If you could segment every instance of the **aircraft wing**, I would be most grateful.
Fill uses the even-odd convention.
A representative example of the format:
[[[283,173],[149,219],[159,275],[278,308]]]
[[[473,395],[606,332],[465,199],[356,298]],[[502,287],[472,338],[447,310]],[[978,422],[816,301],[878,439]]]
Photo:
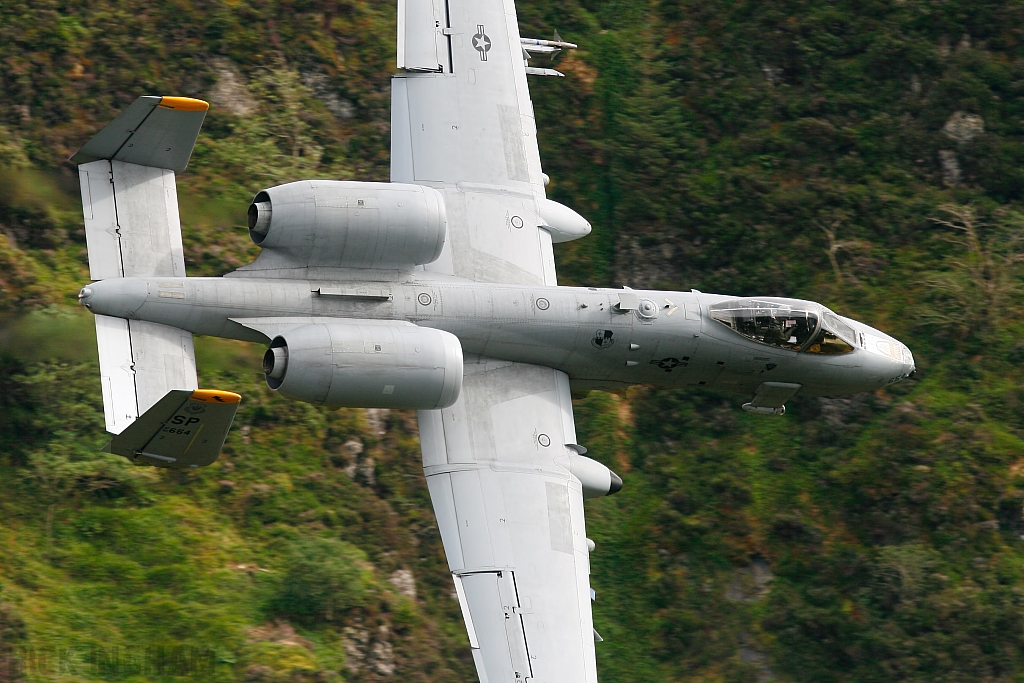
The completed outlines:
[[[571,209],[545,199],[534,114],[526,81],[527,75],[513,0],[399,0],[398,67],[407,70],[393,79],[391,181],[431,185],[444,193],[448,219],[448,239],[440,259],[424,268],[477,281],[522,284],[556,284],[552,242],[586,235],[591,227]],[[566,210],[580,227],[574,236],[543,228],[559,222]]]
[[[467,357],[462,395],[450,409],[418,412],[424,469],[481,683],[597,682],[582,485],[571,472],[573,460],[587,460],[573,450],[576,438],[567,375],[549,368]],[[398,0],[398,67],[406,71],[393,78],[391,181],[430,185],[444,193],[449,233],[440,259],[422,269],[482,282],[556,285],[552,242],[586,235],[591,226],[574,212],[545,198],[534,114],[526,81],[527,73],[513,0]],[[577,225],[580,229],[560,233],[555,224]]]
[[[480,683],[593,683],[597,682],[589,578],[589,558],[583,511],[583,491],[580,481],[570,473],[577,449],[568,378],[564,373],[548,368],[502,361],[467,361],[461,397],[450,409],[418,412],[424,469],[445,550],[463,612]]]

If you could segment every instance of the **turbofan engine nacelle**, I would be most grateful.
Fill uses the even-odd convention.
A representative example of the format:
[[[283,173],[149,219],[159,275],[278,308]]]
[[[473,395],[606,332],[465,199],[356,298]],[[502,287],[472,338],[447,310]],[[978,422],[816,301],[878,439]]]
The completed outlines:
[[[463,356],[460,342],[454,335],[440,330],[419,327],[410,323],[360,320],[327,324],[308,324],[288,330],[274,339],[264,357],[263,369],[269,386],[288,398],[330,407],[414,409],[437,409],[451,406],[459,398],[463,376]]]
[[[285,262],[280,266],[305,268],[314,266],[389,269],[407,269],[432,262],[440,256],[446,238],[447,219],[443,195],[432,188],[413,184],[315,180],[294,182],[266,189],[257,194],[248,210],[248,228],[253,242],[282,256]]]

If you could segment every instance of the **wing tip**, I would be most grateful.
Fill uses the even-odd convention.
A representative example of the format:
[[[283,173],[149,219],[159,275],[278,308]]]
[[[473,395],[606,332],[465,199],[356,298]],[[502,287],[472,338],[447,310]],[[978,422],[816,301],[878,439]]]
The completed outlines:
[[[228,391],[213,389],[197,389],[192,392],[190,399],[196,401],[217,404],[239,404],[242,398],[239,394]]]
[[[198,114],[202,116],[173,117],[177,126],[183,126],[187,129],[196,124],[200,125],[210,107],[208,102],[198,99],[187,97],[142,95],[99,131],[81,148],[68,159],[71,163],[79,165],[96,161],[115,158],[126,142],[154,109],[160,109],[191,114]],[[190,147],[183,163],[167,167],[177,172],[184,171],[191,153]],[[119,121],[121,125],[109,128],[114,121]],[[152,165],[147,160],[140,165]],[[139,163],[137,160],[129,163]]]
[[[204,112],[208,110],[210,106],[208,102],[202,100],[186,97],[162,96],[157,107],[179,111],[200,112]]]

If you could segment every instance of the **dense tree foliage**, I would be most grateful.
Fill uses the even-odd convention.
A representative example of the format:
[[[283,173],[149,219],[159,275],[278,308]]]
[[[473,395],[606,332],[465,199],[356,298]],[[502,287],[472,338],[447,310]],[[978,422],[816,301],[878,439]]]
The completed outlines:
[[[620,495],[588,503],[602,681],[1024,681],[1024,351],[1021,295],[1024,170],[1024,6],[1019,2],[908,0],[858,2],[533,0],[518,3],[522,34],[546,38],[554,28],[581,48],[554,61],[567,79],[531,79],[549,193],[594,221],[591,237],[558,247],[562,283],[650,287],[809,297],[898,336],[915,351],[920,377],[875,394],[842,399],[795,399],[782,419],[741,413],[737,396],[642,389],[577,397],[576,408],[582,443],[627,481]],[[260,383],[257,348],[198,339],[202,383],[238,390],[246,397],[221,461],[201,472],[173,473],[137,468],[106,454],[90,318],[70,307],[87,271],[75,175],[65,158],[139,93],[203,96],[213,104],[188,172],[178,177],[187,263],[191,275],[221,275],[255,255],[241,226],[246,201],[262,186],[304,177],[386,180],[394,6],[361,2],[16,2],[0,0],[0,313],[0,570],[0,680],[182,680],[199,670],[210,681],[473,680],[472,666],[419,465],[414,415],[373,411],[325,411],[278,399]]]

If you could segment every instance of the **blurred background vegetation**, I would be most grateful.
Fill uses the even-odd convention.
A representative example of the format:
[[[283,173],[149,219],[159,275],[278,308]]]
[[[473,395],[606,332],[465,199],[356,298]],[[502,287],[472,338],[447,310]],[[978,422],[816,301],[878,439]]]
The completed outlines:
[[[812,298],[897,336],[914,350],[920,376],[882,392],[845,399],[795,399],[782,419],[743,414],[736,396],[636,389],[621,395],[593,392],[575,402],[582,443],[627,481],[620,495],[588,503],[601,679],[607,682],[693,681],[724,682],[1024,681],[1024,342],[1021,299],[1024,213],[1024,3],[986,0],[675,0],[519,0],[522,34],[548,38],[554,28],[581,48],[556,60],[566,79],[531,79],[549,194],[591,218],[595,232],[557,251],[562,284],[671,288]],[[0,508],[0,681],[188,680],[186,670],[141,668],[137,653],[156,646],[204,653],[208,681],[472,681],[475,675],[421,473],[414,414],[383,411],[327,411],[278,399],[262,383],[256,346],[197,338],[202,384],[236,390],[245,397],[221,460],[203,471],[183,473],[137,468],[97,450],[105,442],[91,317],[73,306],[87,273],[77,178],[66,157],[140,93],[200,96],[213,104],[188,171],[177,178],[189,275],[220,275],[255,255],[242,226],[246,202],[263,186],[308,177],[387,180],[394,3],[334,1],[0,0]]]

